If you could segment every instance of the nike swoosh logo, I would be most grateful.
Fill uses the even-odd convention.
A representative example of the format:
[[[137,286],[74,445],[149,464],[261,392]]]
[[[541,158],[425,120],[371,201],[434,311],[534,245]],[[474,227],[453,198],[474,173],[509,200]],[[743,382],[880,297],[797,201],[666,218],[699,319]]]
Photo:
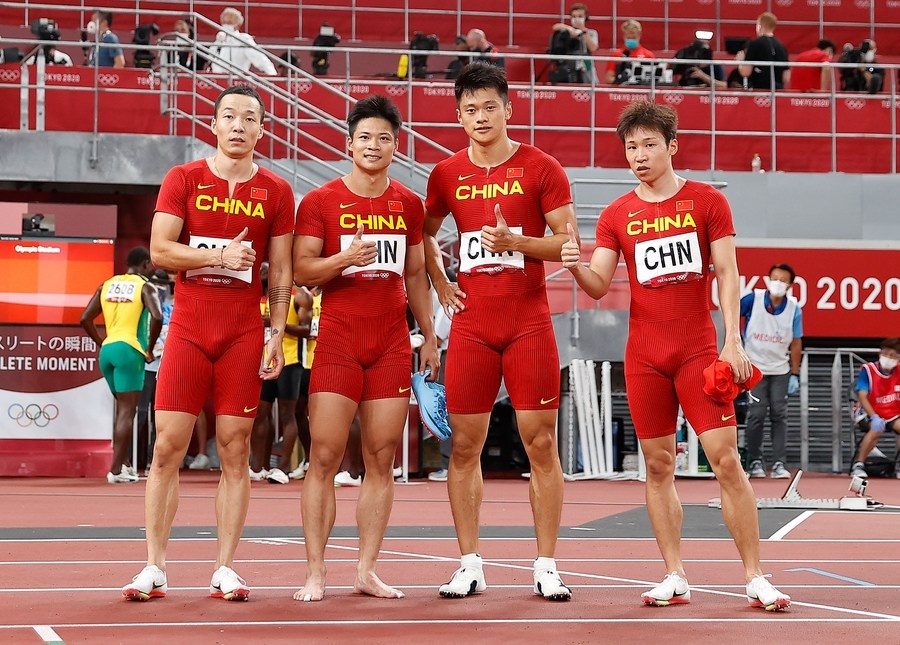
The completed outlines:
[[[404,388],[400,387],[399,389],[398,387],[398,392],[402,394],[403,393],[407,392],[411,389],[410,387]]]
[[[628,214],[628,218],[631,218],[638,215],[646,210],[647,209],[641,209],[641,210],[634,212],[629,212]]]
[[[470,178],[475,176],[478,173],[473,173],[475,174],[463,175],[458,175],[458,181],[463,181]]]
[[[725,416],[727,415],[722,415],[721,418],[722,421],[727,421],[735,417],[735,414],[732,414],[732,415]]]
[[[352,203],[343,204],[345,203],[340,203],[339,207],[342,209],[351,207],[352,206],[358,203],[356,202],[350,202]]]
[[[153,585],[153,589],[158,589],[166,585],[164,584],[166,583],[161,584],[158,584],[154,583]]]
[[[547,399],[542,398],[540,402],[542,406],[543,405],[547,404],[553,401],[559,397],[555,396],[553,398]]]
[[[203,190],[214,187],[215,183],[207,185],[198,184],[197,186],[198,190]]]
[[[245,406],[244,411],[244,413],[248,413],[253,411],[257,409],[258,406],[249,407]]]

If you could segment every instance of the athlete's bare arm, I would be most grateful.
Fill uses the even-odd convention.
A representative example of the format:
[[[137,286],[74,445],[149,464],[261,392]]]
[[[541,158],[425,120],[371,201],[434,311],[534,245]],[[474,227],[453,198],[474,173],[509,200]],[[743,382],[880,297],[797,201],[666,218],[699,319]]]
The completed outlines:
[[[267,341],[262,369],[259,375],[265,380],[272,380],[278,377],[284,365],[283,341],[292,285],[292,232],[271,238],[269,242],[269,303],[271,327],[271,338]]]
[[[151,241],[150,248],[152,261],[155,265],[175,270],[185,270],[209,267],[223,267],[233,270],[245,270],[252,267],[255,261],[256,251],[240,243],[248,232],[247,227],[224,248],[193,248],[178,241],[185,220],[169,213],[157,211],[154,216],[151,231]]]
[[[301,314],[300,302],[298,302],[299,294],[297,294],[293,299],[293,306],[294,310],[300,318],[299,322],[295,324],[285,323],[285,333],[298,338],[304,337],[308,334],[309,328],[309,323],[311,320],[311,309],[310,311],[308,319],[305,324]]]
[[[428,215],[426,208],[423,232],[423,241],[426,269],[441,304],[450,317],[454,311],[462,311],[465,307],[463,300],[466,296],[456,282],[451,282],[447,277],[440,248],[436,236],[443,223],[442,219]]]
[[[580,243],[573,226],[567,225],[567,240],[562,246],[560,258],[564,267],[570,271],[578,284],[588,295],[595,299],[599,299],[608,293],[612,279],[618,264],[619,255],[616,251],[603,247],[595,248],[588,266],[584,265],[580,260],[581,252]]]
[[[424,373],[426,368],[430,369],[432,377],[436,378],[439,373],[440,363],[437,341],[434,331],[429,279],[425,269],[424,242],[408,248],[404,272],[407,295],[410,307],[425,341],[419,351],[420,359],[420,372]]]
[[[311,330],[313,298],[310,292],[305,288],[301,288],[295,296],[295,305],[299,320],[297,327],[299,330],[298,338],[308,338]]]
[[[739,280],[734,237],[729,235],[711,242],[711,259],[714,266],[718,288],[719,301],[725,328],[725,340],[719,358],[731,364],[735,382],[742,383],[751,375],[751,365],[742,345],[739,322],[740,309],[739,298]]]
[[[103,340],[100,336],[94,321],[98,315],[103,311],[100,302],[102,284],[89,301],[81,315],[80,323],[86,332],[99,347]]]
[[[509,228],[501,211],[501,206],[495,205],[496,226],[482,226],[482,246],[490,252],[499,253],[507,251],[517,251],[525,255],[536,259],[548,261],[558,261],[561,248],[568,238],[566,224],[576,225],[575,213],[572,204],[568,204],[543,215],[553,235],[538,237],[531,237],[512,233]]]
[[[145,355],[146,362],[151,363],[155,360],[153,349],[160,334],[162,329],[163,316],[158,294],[155,286],[148,282],[142,286],[142,303],[148,311],[150,315],[149,336],[147,348]]]
[[[327,257],[321,257],[324,242],[322,238],[310,236],[296,236],[293,246],[294,280],[297,284],[306,284],[321,285],[340,275],[343,270],[351,266],[366,266],[375,262],[377,258],[377,252],[375,243],[371,241],[365,241],[361,239],[363,229],[359,227],[348,249]]]

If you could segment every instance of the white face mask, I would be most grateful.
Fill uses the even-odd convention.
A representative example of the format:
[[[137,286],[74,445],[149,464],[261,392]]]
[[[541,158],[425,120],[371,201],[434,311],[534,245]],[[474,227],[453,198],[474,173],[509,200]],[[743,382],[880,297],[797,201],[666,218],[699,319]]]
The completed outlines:
[[[865,62],[870,63],[874,61],[875,57],[875,51],[877,50],[869,49],[864,55],[863,57]]]
[[[777,280],[770,280],[768,285],[768,289],[771,295],[777,297],[784,297],[788,290],[790,285],[784,282]]]
[[[889,372],[893,370],[898,364],[898,359],[884,356],[879,356],[879,363],[881,367],[885,372]]]
[[[235,25],[229,24],[223,24],[222,26],[222,30],[227,32],[232,33],[236,32],[236,28]]]

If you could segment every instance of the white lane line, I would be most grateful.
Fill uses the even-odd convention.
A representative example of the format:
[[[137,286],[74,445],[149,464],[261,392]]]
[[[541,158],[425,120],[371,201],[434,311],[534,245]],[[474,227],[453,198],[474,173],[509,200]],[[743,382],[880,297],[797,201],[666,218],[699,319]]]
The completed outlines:
[[[807,511],[802,513],[786,524],[779,530],[770,537],[769,536],[768,541],[780,541],[791,531],[814,514],[814,511]]]
[[[34,625],[32,627],[37,634],[43,641],[45,643],[49,645],[65,645],[63,640],[59,636],[52,627],[44,625]]]

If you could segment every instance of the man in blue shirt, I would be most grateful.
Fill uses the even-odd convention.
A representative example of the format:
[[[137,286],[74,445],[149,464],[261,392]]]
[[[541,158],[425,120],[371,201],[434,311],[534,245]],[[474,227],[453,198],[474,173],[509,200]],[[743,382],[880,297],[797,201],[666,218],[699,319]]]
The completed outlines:
[[[99,10],[94,12],[92,19],[96,41],[106,46],[95,45],[91,51],[89,62],[90,66],[121,68],[125,68],[125,60],[119,39],[110,29],[113,19],[112,12]],[[89,23],[87,32],[93,32]]]
[[[769,269],[768,289],[757,289],[741,299],[740,309],[745,350],[752,363],[758,367],[764,376],[752,392],[748,408],[745,439],[750,464],[749,471],[751,477],[761,478],[766,476],[763,458],[762,445],[765,417],[768,411],[771,423],[773,463],[771,478],[790,478],[791,474],[786,468],[787,398],[799,390],[799,374],[802,346],[802,312],[797,300],[787,293],[795,279],[795,271],[788,264],[778,264]]]

